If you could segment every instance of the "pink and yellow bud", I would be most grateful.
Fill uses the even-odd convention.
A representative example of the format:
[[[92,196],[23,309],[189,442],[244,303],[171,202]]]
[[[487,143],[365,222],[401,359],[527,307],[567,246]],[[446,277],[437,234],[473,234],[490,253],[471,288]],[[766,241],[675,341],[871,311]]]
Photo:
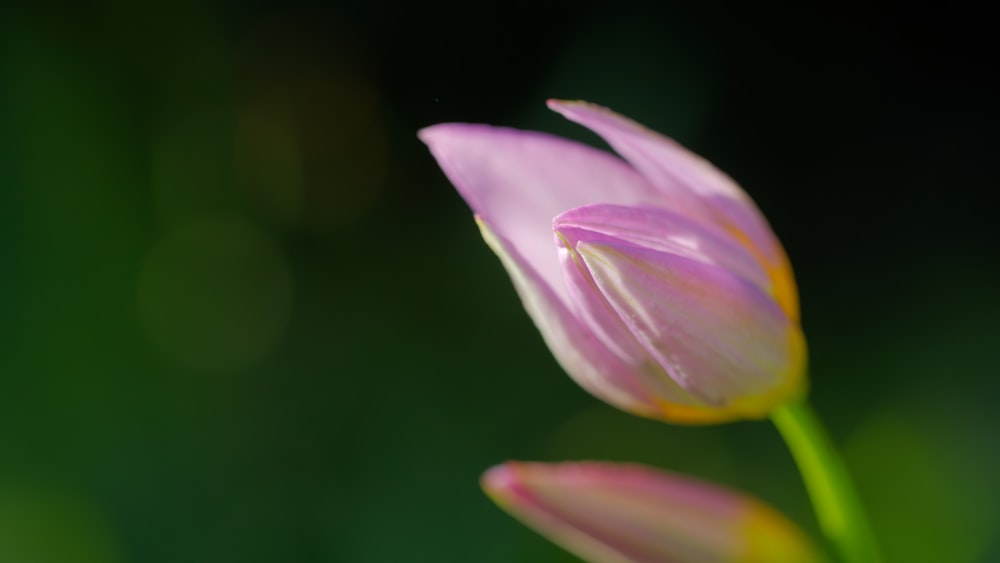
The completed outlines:
[[[591,462],[551,464],[510,462],[490,469],[483,477],[482,484],[487,493],[510,514],[569,551],[591,563],[810,563],[822,560],[808,538],[798,527],[772,508],[748,496],[699,481],[642,466]]]
[[[552,101],[549,107],[597,132],[624,158],[542,133],[470,124],[444,124],[426,128],[419,134],[475,214],[486,241],[503,262],[526,309],[561,365],[579,384],[599,398],[635,414],[678,422],[709,423],[766,416],[775,406],[805,394],[806,345],[801,331],[794,279],[785,253],[761,213],[742,189],[712,165],[672,141],[603,108],[588,104]]]

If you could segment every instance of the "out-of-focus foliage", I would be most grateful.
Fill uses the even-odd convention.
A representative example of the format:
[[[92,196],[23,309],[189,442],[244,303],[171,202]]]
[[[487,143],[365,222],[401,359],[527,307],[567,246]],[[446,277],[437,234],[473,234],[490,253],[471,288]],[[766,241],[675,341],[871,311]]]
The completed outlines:
[[[1000,314],[995,207],[997,128],[986,17],[956,7],[880,9],[867,3],[781,12],[743,3],[686,5],[647,1],[476,4],[421,2],[20,2],[0,6],[0,561],[109,563],[255,561],[436,562],[573,561],[496,509],[478,490],[479,472],[508,458],[552,460],[593,458],[645,462],[729,484],[764,498],[815,532],[807,499],[784,447],[766,422],[693,429],[656,424],[616,412],[581,392],[555,365],[461,203],[415,136],[417,128],[439,121],[485,121],[594,139],[543,110],[546,97],[582,98],[608,105],[681,140],[734,176],[754,196],[785,243],[796,269],[811,352],[813,398],[856,471],[890,561],[973,562],[1000,559],[997,434],[996,321]]]

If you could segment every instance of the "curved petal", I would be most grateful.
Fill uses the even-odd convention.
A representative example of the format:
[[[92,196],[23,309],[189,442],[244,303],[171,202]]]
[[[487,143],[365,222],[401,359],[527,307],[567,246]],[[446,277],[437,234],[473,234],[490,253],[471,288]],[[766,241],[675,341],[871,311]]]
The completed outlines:
[[[578,229],[606,235],[633,245],[682,256],[720,267],[748,281],[770,295],[773,291],[770,277],[753,255],[746,248],[717,230],[672,211],[649,206],[627,206],[598,204],[572,209],[556,217],[553,222],[554,230]]]
[[[590,330],[577,319],[552,289],[510,243],[492,231],[484,218],[476,217],[484,240],[499,258],[507,271],[526,310],[541,333],[549,348],[562,367],[576,382],[593,395],[623,410],[647,417],[656,417],[657,405],[631,369],[605,347]]]
[[[655,397],[654,403],[658,407],[646,416],[684,423],[709,423],[729,420],[730,415],[713,408],[706,408],[705,402],[680,386],[644,348],[597,288],[586,266],[570,243],[557,233],[560,242],[559,250],[575,315],[595,336],[608,351],[619,359],[620,363],[628,368],[631,378],[635,379],[648,396]]]
[[[776,405],[804,392],[805,346],[801,331],[770,296],[745,280],[717,266],[682,256],[638,247],[612,237],[580,230],[568,230],[562,233],[573,245],[603,296],[646,350],[680,386],[732,418],[764,417]]]
[[[482,487],[500,506],[531,527],[582,558],[595,563],[806,563],[822,561],[805,533],[777,511],[751,497],[696,480],[638,465],[589,462],[552,464],[509,462],[489,470],[482,478]]]
[[[563,211],[583,205],[595,203],[631,204],[654,201],[658,196],[656,189],[630,166],[612,154],[547,134],[481,125],[451,123],[432,126],[420,131],[419,136],[428,146],[446,174],[476,214],[484,218],[498,235],[509,241],[559,296],[565,299],[556,251],[551,242],[551,219]]]
[[[680,202],[669,205],[685,215],[719,225],[756,254],[774,280],[776,298],[792,319],[798,320],[798,302],[794,279],[786,254],[763,215],[748,195],[730,178],[706,160],[689,151],[676,142],[603,107],[583,102],[548,100],[548,106],[565,117],[590,129],[599,135],[652,183],[664,192],[669,200]]]

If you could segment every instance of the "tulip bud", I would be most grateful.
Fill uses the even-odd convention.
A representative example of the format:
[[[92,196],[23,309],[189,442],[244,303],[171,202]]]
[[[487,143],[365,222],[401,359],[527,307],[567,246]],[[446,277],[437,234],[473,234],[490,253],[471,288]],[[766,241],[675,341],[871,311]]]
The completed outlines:
[[[805,563],[822,561],[808,538],[798,527],[772,508],[748,496],[692,479],[642,466],[591,462],[550,464],[510,462],[490,469],[482,478],[483,488],[500,506],[527,525],[579,557],[593,563]]]
[[[723,173],[677,144],[603,108],[583,103],[550,102],[550,107],[600,134],[625,160],[584,145],[539,133],[471,124],[441,124],[422,130],[420,135],[476,216],[484,238],[505,266],[526,309],[561,365],[580,385],[599,398],[637,415],[685,423],[710,423],[766,416],[775,406],[804,394],[806,349],[800,325],[794,278],[782,247],[749,197]]]

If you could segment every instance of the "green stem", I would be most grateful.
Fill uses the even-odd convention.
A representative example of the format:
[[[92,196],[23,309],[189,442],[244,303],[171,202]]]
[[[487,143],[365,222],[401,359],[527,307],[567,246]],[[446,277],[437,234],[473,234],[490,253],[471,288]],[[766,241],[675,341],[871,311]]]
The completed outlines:
[[[810,405],[804,401],[790,403],[776,409],[770,417],[787,444],[799,468],[815,509],[821,529],[838,550],[844,563],[879,563],[881,559],[875,539],[846,467]]]

